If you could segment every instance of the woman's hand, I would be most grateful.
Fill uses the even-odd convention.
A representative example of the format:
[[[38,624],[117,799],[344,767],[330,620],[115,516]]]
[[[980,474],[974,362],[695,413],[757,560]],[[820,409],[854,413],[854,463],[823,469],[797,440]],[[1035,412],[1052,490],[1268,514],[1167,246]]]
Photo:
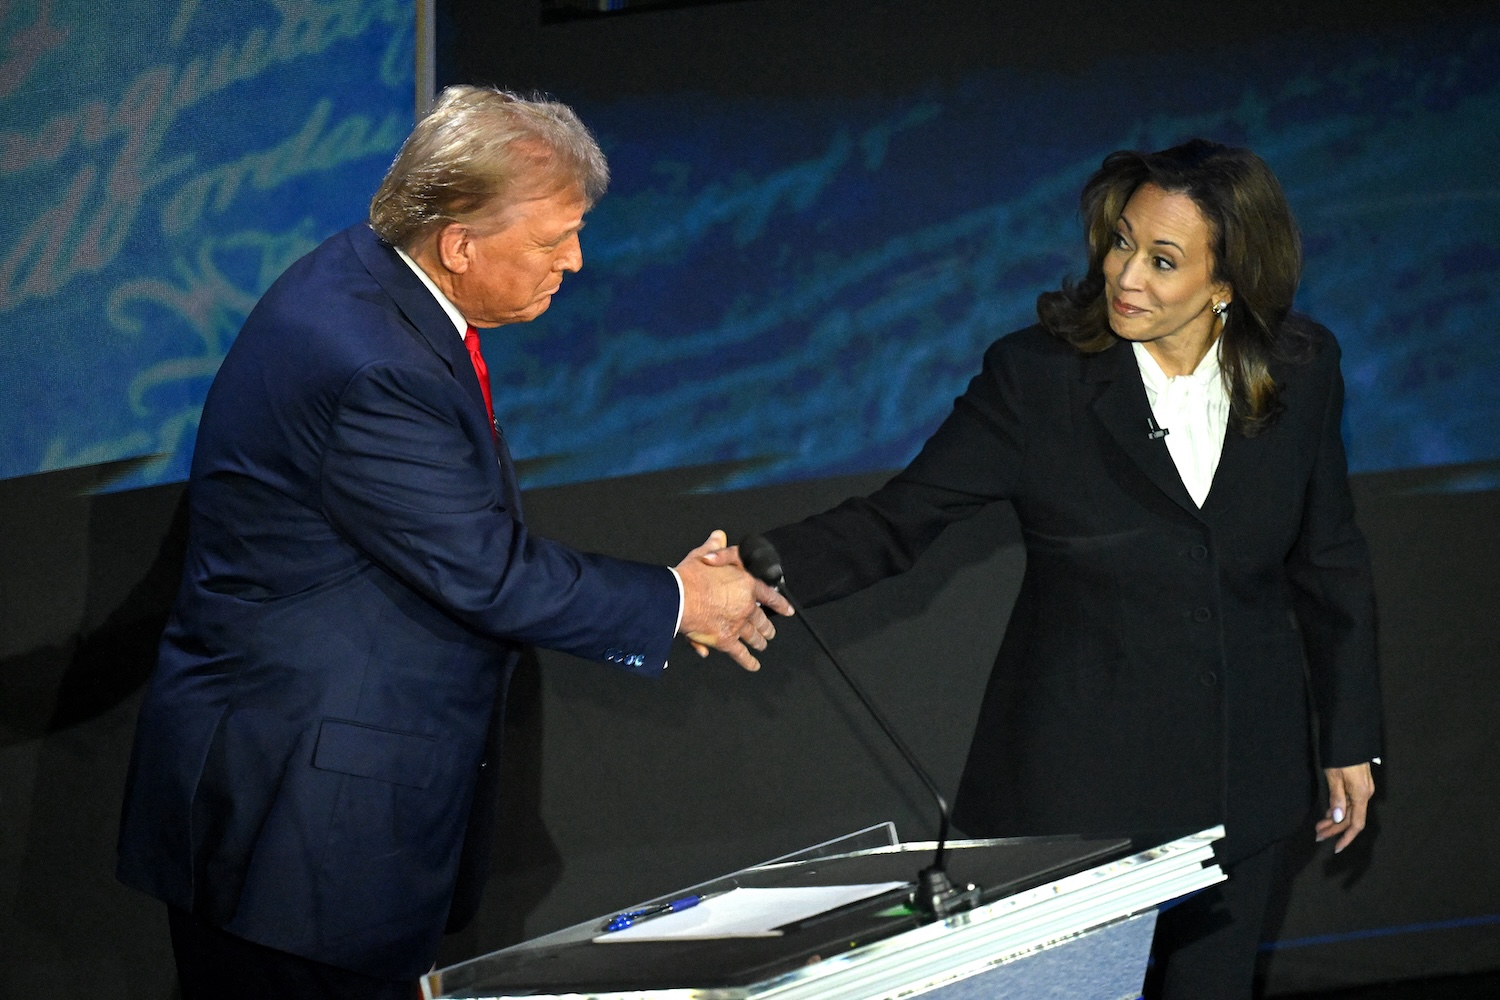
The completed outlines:
[[[1338,854],[1356,838],[1366,825],[1368,803],[1375,789],[1370,763],[1346,767],[1324,769],[1329,790],[1329,805],[1324,817],[1315,826],[1316,840],[1320,842],[1342,833],[1333,851]]]

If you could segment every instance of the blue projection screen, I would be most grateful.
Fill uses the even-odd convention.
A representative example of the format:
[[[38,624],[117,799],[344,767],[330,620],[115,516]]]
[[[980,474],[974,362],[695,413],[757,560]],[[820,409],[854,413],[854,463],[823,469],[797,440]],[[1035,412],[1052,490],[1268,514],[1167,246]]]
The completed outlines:
[[[712,486],[733,487],[899,467],[942,418],[994,338],[1032,321],[1034,299],[1083,263],[1075,196],[1085,177],[1112,148],[1160,148],[1196,134],[1256,149],[1280,174],[1303,228],[1307,264],[1298,306],[1341,336],[1348,387],[1346,430],[1355,472],[1500,459],[1500,346],[1485,320],[1500,313],[1500,24],[1493,15],[1440,21],[1404,34],[1265,40],[1255,50],[1107,61],[1084,73],[986,70],[893,97],[734,98],[692,91],[574,102],[609,154],[615,179],[584,232],[585,266],[538,321],[485,336],[498,411],[531,487],[726,462]],[[156,456],[117,486],[182,479],[204,390],[250,305],[280,270],[324,236],[358,219],[411,119],[412,8],[396,3],[14,3],[2,16],[10,49],[1,79],[4,264],[0,271],[0,405],[8,432],[0,442],[0,478],[139,456]]]
[[[531,483],[557,483],[706,462],[742,461],[719,485],[735,486],[900,467],[946,414],[993,338],[1035,321],[1035,297],[1083,267],[1077,191],[1105,154],[1116,148],[1161,148],[1198,135],[1255,149],[1278,171],[1302,226],[1307,266],[1297,305],[1341,336],[1348,389],[1346,431],[1355,472],[1500,458],[1500,344],[1487,321],[1500,307],[1500,25],[1491,19],[1437,24],[1396,39],[1340,35],[1269,41],[1226,57],[1202,52],[1101,63],[1084,74],[984,71],[896,98],[730,99],[692,91],[579,105],[610,155],[616,179],[585,233],[586,265],[538,324],[499,333],[490,368],[518,454],[539,459]]]
[[[156,455],[120,486],[185,478],[198,414],[209,382],[250,307],[276,274],[326,236],[365,215],[370,194],[413,121],[414,14],[402,0],[238,0],[150,2],[146,0],[25,0],[0,5],[0,180],[7,195],[0,203],[0,422],[0,477]]]

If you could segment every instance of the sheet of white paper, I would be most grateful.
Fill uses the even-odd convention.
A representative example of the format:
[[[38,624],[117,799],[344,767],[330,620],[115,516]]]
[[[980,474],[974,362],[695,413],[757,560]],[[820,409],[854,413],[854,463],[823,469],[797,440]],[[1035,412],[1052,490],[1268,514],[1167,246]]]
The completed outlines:
[[[871,884],[778,888],[737,888],[721,895],[712,896],[690,909],[648,919],[624,930],[600,934],[592,939],[596,942],[607,943],[741,937],[768,937],[782,934],[775,928],[904,886],[903,881]]]

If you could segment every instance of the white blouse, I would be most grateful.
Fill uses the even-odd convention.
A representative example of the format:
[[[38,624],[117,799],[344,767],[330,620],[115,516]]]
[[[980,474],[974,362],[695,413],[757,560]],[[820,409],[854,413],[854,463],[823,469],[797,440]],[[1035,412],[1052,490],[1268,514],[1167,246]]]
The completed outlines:
[[[1218,346],[1209,351],[1191,374],[1169,377],[1140,342],[1132,345],[1148,399],[1158,426],[1168,432],[1164,439],[1181,479],[1195,503],[1201,508],[1209,492],[1220,458],[1228,420],[1230,401],[1221,376]]]

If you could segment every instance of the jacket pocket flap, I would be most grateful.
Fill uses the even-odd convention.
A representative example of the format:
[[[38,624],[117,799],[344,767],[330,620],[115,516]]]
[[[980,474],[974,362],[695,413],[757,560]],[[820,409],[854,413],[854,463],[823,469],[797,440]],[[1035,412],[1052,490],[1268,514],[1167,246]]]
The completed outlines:
[[[417,788],[427,788],[434,779],[437,760],[437,740],[431,737],[383,729],[343,720],[325,719],[322,723],[312,763],[314,767]]]

